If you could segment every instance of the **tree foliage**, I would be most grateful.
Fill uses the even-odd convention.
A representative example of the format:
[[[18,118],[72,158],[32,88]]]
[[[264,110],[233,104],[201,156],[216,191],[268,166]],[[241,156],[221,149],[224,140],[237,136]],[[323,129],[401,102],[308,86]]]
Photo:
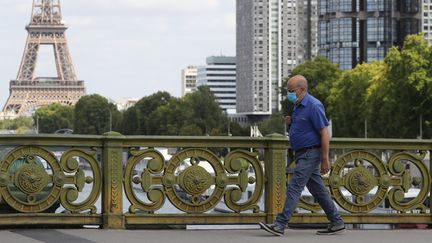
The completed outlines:
[[[34,127],[33,119],[30,117],[24,117],[24,116],[13,119],[0,120],[0,130],[13,130],[17,131],[18,134],[24,134],[26,133]]]
[[[33,116],[34,123],[37,124],[39,133],[53,133],[60,129],[69,129],[73,130],[74,126],[74,107],[60,104],[58,103],[54,103],[49,105],[40,107],[41,108],[37,109]]]
[[[158,92],[152,95],[145,97],[138,101],[136,105],[123,113],[123,134],[150,135],[218,135],[227,134],[227,118],[220,108],[213,94],[207,86],[200,86],[196,92],[188,94],[182,98],[178,98],[172,97],[168,92]]]
[[[339,80],[342,73],[338,65],[332,63],[331,61],[324,57],[319,56],[298,66],[293,70],[291,77],[300,74],[304,76],[308,80],[309,88],[309,93],[318,99],[327,107],[327,99],[330,95],[330,89],[337,80]],[[286,83],[288,80],[287,78],[284,84],[286,89]]]
[[[423,138],[432,138],[432,132],[432,83],[432,47],[430,47],[422,34],[407,36],[402,49],[395,47],[391,48],[384,61],[376,61],[369,64],[364,64],[343,72],[323,58],[318,58],[300,65],[294,70],[292,75],[301,74],[309,80],[309,92],[323,102],[327,109],[328,117],[332,119],[333,125],[333,135],[340,137],[364,137],[367,129],[367,137],[397,138],[419,138],[421,125]],[[290,114],[291,105],[285,100],[283,104],[284,114]]]
[[[213,94],[207,86],[200,86],[197,91],[189,94],[184,97],[185,104],[190,113],[187,120],[187,124],[194,124],[198,126],[206,135],[222,135],[223,130],[225,135],[227,131],[227,120],[226,116],[222,111]]]
[[[365,127],[368,115],[367,94],[372,82],[377,82],[383,78],[382,71],[383,73],[384,66],[382,62],[374,62],[370,64],[362,64],[355,67],[354,69],[345,71],[340,78],[340,79],[335,82],[331,88],[330,96],[327,99],[329,104],[328,108],[328,112],[331,116],[333,131],[333,136],[342,137],[363,137],[365,133]]]
[[[117,124],[120,122],[118,121],[114,121],[118,112],[116,107],[109,103],[107,99],[97,94],[93,94],[91,95],[84,96],[76,103],[74,112],[75,118],[74,129],[74,133],[81,134],[91,134],[100,135],[110,130],[110,125]]]
[[[282,114],[283,113],[279,112],[271,115],[272,116],[268,119],[259,123],[258,122],[258,127],[262,135],[266,136],[266,135],[274,133],[284,134],[286,133],[286,129]]]
[[[423,34],[408,36],[402,49],[392,48],[384,60],[360,65],[351,70],[343,71],[322,56],[300,65],[293,70],[292,76],[300,74],[306,77],[309,82],[309,92],[324,103],[328,117],[332,119],[333,135],[339,137],[363,137],[367,131],[368,137],[405,138],[418,138],[422,127],[422,138],[432,138],[432,63],[432,49],[425,40]],[[75,133],[84,134],[102,134],[109,131],[110,122],[113,130],[119,131],[126,135],[225,135],[244,136],[249,134],[249,129],[228,120],[227,116],[220,108],[214,96],[208,87],[202,85],[197,91],[179,99],[166,92],[159,92],[142,98],[136,105],[121,113],[105,98],[96,94],[82,97],[77,103],[74,109],[56,104],[41,108],[35,114],[38,118],[41,132],[52,132],[61,128],[74,128]],[[268,120],[258,124],[262,134],[285,133],[282,116],[291,114],[293,106],[285,98],[282,102],[283,112],[275,114]],[[20,118],[0,122],[0,129],[25,131],[29,127],[34,126],[33,121]],[[280,91],[286,97],[286,85],[287,77]]]
[[[423,120],[423,137],[431,138],[432,134],[432,128],[430,123],[432,120],[432,87],[432,49],[424,38],[422,34],[417,35],[412,35],[407,37],[401,50],[395,47],[392,48],[384,60],[385,69],[383,78],[372,85],[368,99],[370,110],[368,118],[370,121],[371,136],[376,137],[403,138],[415,138],[420,136],[420,120]]]
[[[334,64],[329,60],[324,57],[319,56],[311,60],[297,66],[293,71],[290,77],[287,77],[284,81],[280,91],[283,97],[286,97],[287,93],[287,83],[290,78],[296,75],[303,75],[308,81],[308,92],[321,101],[326,108],[329,105],[327,100],[330,96],[330,91],[334,84],[341,78],[342,72],[338,66],[339,65]],[[291,115],[294,107],[286,98],[281,101],[283,115]]]

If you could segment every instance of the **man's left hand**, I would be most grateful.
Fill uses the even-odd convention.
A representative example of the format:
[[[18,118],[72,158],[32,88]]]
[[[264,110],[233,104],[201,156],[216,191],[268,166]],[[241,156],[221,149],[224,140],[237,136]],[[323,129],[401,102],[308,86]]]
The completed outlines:
[[[323,158],[321,165],[321,174],[327,174],[330,170],[330,164],[328,156],[327,158]]]

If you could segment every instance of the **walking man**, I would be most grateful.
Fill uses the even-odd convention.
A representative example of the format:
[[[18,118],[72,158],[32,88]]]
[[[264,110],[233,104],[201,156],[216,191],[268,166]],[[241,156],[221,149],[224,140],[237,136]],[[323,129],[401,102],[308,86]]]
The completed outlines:
[[[288,90],[288,100],[295,105],[292,116],[285,119],[290,125],[289,131],[291,147],[294,151],[296,159],[296,168],[287,188],[285,205],[283,211],[279,213],[274,224],[269,225],[261,222],[259,223],[262,228],[273,235],[280,236],[284,235],[284,231],[298,203],[305,185],[325,212],[330,223],[327,229],[318,231],[317,234],[327,235],[332,234],[342,234],[345,230],[345,225],[333,202],[329,193],[323,182],[321,175],[329,172],[330,168],[329,153],[329,139],[328,122],[323,104],[317,99],[308,93],[308,83],[305,77],[301,75],[297,75],[289,79],[287,86]]]

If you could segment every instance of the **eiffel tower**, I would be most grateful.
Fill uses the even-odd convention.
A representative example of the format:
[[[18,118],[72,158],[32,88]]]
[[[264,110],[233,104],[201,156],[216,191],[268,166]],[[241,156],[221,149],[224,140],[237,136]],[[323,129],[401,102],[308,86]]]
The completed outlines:
[[[63,21],[61,11],[60,0],[33,0],[33,6],[30,24],[25,27],[28,32],[27,41],[16,80],[10,80],[10,95],[3,109],[3,113],[13,114],[16,116],[31,115],[38,107],[55,103],[60,103],[66,105],[74,105],[85,93],[84,81],[77,79],[68,47],[65,32],[67,28]],[[35,77],[35,70],[37,63],[39,49],[41,45],[52,45],[54,52],[54,57],[57,73],[57,77]]]

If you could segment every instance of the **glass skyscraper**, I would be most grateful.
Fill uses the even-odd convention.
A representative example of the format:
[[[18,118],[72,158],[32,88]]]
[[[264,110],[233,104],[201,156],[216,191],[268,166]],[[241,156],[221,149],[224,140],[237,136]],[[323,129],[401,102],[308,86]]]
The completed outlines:
[[[360,63],[383,59],[391,46],[401,46],[404,40],[407,35],[421,32],[421,10],[422,0],[320,0],[318,9],[319,13],[318,35],[319,55],[327,57],[334,63],[339,64],[342,69],[351,69]]]

